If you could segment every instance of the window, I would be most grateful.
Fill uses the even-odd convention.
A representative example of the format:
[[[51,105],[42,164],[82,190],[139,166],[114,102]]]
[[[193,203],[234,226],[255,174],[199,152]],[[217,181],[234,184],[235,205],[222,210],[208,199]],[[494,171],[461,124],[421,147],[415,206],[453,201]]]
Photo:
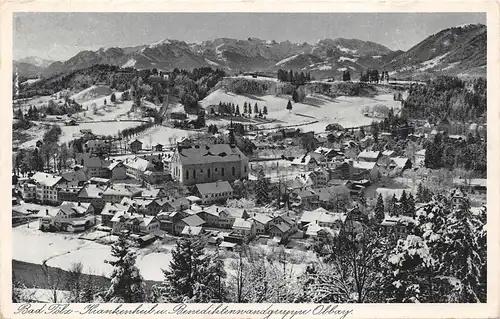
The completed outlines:
[[[218,168],[215,168],[214,171],[217,172],[218,172]]]
[[[207,170],[208,178],[212,177],[211,176],[211,170],[209,169]]]
[[[235,168],[233,165],[232,170],[232,175],[235,176]]]
[[[221,175],[224,176],[224,173],[225,171],[223,166],[221,169]]]
[[[247,167],[245,165],[244,170],[245,174],[247,171]]]
[[[196,170],[193,170],[193,178],[196,179]]]

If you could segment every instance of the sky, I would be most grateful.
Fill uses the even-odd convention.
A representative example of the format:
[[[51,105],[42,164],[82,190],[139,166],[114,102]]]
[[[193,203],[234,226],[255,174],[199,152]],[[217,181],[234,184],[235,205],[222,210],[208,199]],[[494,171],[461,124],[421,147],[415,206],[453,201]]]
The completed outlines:
[[[384,45],[393,50],[407,50],[427,37],[445,28],[471,23],[486,23],[486,13],[67,13],[54,13],[39,12],[35,13],[14,13],[14,60],[33,55],[52,60],[66,60],[83,50],[96,50],[102,47],[124,47],[151,43],[165,39],[175,39],[192,43],[223,37],[242,39],[253,37],[268,40],[316,43],[320,39],[341,37],[372,41]]]

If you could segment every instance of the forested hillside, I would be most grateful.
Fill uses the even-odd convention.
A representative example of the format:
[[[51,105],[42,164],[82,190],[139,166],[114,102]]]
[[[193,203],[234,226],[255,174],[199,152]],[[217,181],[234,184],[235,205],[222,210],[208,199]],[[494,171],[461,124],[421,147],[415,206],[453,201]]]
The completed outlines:
[[[420,85],[416,84],[411,86],[407,100],[404,103],[404,108],[410,118],[424,118],[435,122],[440,120],[445,117],[451,120],[464,121],[474,121],[482,117],[486,118],[487,102],[486,79],[480,78],[468,81],[463,81],[457,77],[441,76],[434,80],[430,81],[428,85]]]

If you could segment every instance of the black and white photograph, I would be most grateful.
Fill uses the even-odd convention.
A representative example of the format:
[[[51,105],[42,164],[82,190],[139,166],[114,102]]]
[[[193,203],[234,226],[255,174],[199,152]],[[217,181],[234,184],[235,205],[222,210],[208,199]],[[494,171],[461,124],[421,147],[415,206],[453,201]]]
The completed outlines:
[[[12,21],[12,114],[12,166],[4,165],[4,173],[12,176],[12,224],[11,229],[12,303],[120,303],[311,304],[487,303],[487,286],[487,157],[490,146],[487,123],[487,12],[77,12],[14,12]]]

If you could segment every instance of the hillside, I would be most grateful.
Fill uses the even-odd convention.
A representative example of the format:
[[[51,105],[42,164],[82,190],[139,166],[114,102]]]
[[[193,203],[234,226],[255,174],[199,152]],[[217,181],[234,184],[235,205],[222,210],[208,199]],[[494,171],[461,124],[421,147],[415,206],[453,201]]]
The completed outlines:
[[[475,25],[468,25],[446,29],[430,36],[407,51],[395,57],[388,63],[383,65],[383,68],[389,70],[394,77],[403,77],[425,78],[437,74],[458,75],[463,76],[486,75],[486,55],[487,33],[486,26],[479,24]]]

